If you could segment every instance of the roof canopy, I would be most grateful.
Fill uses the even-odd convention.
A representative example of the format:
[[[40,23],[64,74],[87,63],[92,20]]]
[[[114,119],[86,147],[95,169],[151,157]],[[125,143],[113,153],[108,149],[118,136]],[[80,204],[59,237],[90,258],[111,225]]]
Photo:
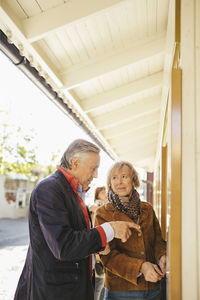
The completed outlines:
[[[132,162],[135,166],[153,170],[154,164],[162,136],[164,115],[169,89],[169,74],[174,48],[170,49],[172,33],[173,8],[170,0],[80,0],[5,0],[0,2],[0,26],[10,42],[14,44],[19,50],[21,55],[26,57],[30,63],[45,79],[93,136],[114,159],[124,159]]]

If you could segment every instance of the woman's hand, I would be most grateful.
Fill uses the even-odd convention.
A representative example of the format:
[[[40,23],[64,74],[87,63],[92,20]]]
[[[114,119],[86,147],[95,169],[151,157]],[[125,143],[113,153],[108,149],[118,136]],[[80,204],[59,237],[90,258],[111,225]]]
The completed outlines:
[[[164,275],[156,264],[153,264],[149,262],[144,262],[141,267],[140,271],[144,276],[146,281],[152,282],[156,282],[160,280],[161,280]]]
[[[158,264],[159,264],[159,266],[161,270],[164,275],[166,274],[166,255],[165,255],[161,256],[161,257]]]

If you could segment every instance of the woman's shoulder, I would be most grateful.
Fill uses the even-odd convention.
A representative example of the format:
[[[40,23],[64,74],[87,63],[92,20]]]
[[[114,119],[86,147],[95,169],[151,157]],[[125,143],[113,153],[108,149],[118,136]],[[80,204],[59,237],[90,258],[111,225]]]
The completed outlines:
[[[106,214],[110,212],[112,212],[116,209],[114,207],[111,203],[107,202],[109,203],[104,203],[106,204],[99,206],[101,207],[98,207],[96,211],[96,215],[99,214],[103,214],[107,213]]]
[[[151,203],[145,201],[141,201],[141,208],[151,210],[153,210],[153,207]]]

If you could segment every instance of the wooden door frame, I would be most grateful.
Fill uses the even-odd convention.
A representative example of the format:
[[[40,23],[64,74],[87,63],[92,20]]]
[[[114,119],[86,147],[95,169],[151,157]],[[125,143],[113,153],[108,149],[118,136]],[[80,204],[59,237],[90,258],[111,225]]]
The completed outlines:
[[[181,137],[182,133],[181,126],[182,112],[181,108],[182,96],[182,71],[179,67],[172,69],[172,86],[171,109],[171,189],[170,212],[169,242],[168,252],[169,250],[169,287],[168,291],[170,300],[176,299],[177,300],[181,300],[181,289],[182,291],[181,282],[181,216],[181,184],[182,180],[181,176],[182,158],[182,139]]]

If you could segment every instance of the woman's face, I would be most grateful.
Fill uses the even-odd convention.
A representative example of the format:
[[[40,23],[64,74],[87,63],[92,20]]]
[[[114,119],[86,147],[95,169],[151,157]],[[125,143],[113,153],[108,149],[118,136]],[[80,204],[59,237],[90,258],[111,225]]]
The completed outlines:
[[[132,192],[133,188],[133,183],[132,178],[130,172],[131,174],[129,167],[125,165],[122,168],[118,169],[117,168],[112,171],[111,176],[111,187],[115,194],[116,194],[121,197],[129,196]]]

